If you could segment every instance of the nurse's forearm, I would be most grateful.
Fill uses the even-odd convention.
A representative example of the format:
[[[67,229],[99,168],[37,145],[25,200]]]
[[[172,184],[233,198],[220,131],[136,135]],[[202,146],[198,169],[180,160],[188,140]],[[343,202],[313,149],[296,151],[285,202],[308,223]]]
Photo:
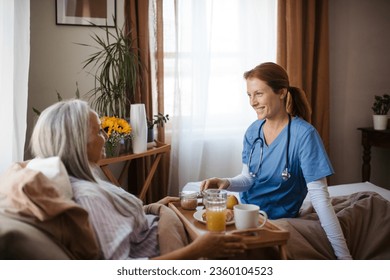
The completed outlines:
[[[252,186],[254,178],[249,174],[249,170],[247,165],[243,163],[242,173],[232,178],[225,178],[229,181],[229,185],[227,189],[228,191],[237,192],[242,192],[247,190]]]
[[[352,259],[343,234],[341,227],[333,208],[330,202],[330,199],[327,187],[327,182],[325,177],[321,179],[313,182],[308,183],[307,185],[311,201],[319,217],[320,222],[333,248],[335,254],[338,259]]]

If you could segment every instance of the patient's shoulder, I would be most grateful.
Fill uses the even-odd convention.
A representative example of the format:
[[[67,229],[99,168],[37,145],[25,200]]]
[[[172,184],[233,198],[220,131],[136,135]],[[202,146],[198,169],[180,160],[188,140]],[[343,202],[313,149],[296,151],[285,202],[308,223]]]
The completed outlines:
[[[70,176],[70,180],[75,200],[76,199],[80,197],[96,197],[100,196],[99,193],[100,193],[97,187],[97,183],[84,180],[80,179]]]

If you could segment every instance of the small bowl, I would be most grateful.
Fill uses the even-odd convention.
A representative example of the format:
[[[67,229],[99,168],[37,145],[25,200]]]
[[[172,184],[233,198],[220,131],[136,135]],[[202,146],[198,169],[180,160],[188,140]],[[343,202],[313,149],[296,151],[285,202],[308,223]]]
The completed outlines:
[[[187,210],[196,210],[196,209],[198,205],[198,192],[192,191],[186,191],[180,193],[180,202],[182,209]]]

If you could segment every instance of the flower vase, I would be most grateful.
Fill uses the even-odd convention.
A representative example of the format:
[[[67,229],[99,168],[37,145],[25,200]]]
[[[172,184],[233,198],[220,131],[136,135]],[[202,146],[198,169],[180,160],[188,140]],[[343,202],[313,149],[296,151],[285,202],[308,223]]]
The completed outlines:
[[[122,139],[121,138],[120,143],[119,155],[126,154],[132,153],[132,142],[131,138],[127,138],[126,139]]]
[[[116,157],[119,156],[120,147],[120,143],[118,142],[113,143],[109,141],[106,141],[105,146],[105,150],[106,158]]]
[[[147,149],[147,123],[145,109],[145,104],[131,104],[130,111],[130,121],[132,129],[132,136],[133,134],[132,145],[133,153],[137,154],[138,153],[144,153]]]

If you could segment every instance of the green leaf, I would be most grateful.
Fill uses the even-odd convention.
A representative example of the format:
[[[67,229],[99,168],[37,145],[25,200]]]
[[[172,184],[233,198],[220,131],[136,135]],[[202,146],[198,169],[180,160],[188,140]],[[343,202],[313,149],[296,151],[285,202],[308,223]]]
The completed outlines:
[[[124,31],[124,27],[120,28],[116,25],[114,29],[106,27],[99,27],[99,29],[104,31],[104,35],[100,36],[95,33],[91,35],[94,45],[79,43],[78,45],[85,47],[89,47],[95,50],[88,58],[83,61],[83,69],[91,68],[93,71],[87,71],[95,77],[94,87],[88,93],[95,109],[99,114],[104,115],[114,114],[120,117],[124,117],[129,107],[130,101],[128,97],[134,96],[137,85],[141,80],[139,73],[143,68],[141,61],[138,55],[138,49],[134,47],[135,41],[131,36],[131,31],[126,35]]]
[[[63,99],[59,92],[57,90],[56,92],[57,96],[57,100],[60,101],[64,100]]]
[[[42,113],[40,111],[33,107],[32,109],[34,113],[38,115],[38,116]]]

